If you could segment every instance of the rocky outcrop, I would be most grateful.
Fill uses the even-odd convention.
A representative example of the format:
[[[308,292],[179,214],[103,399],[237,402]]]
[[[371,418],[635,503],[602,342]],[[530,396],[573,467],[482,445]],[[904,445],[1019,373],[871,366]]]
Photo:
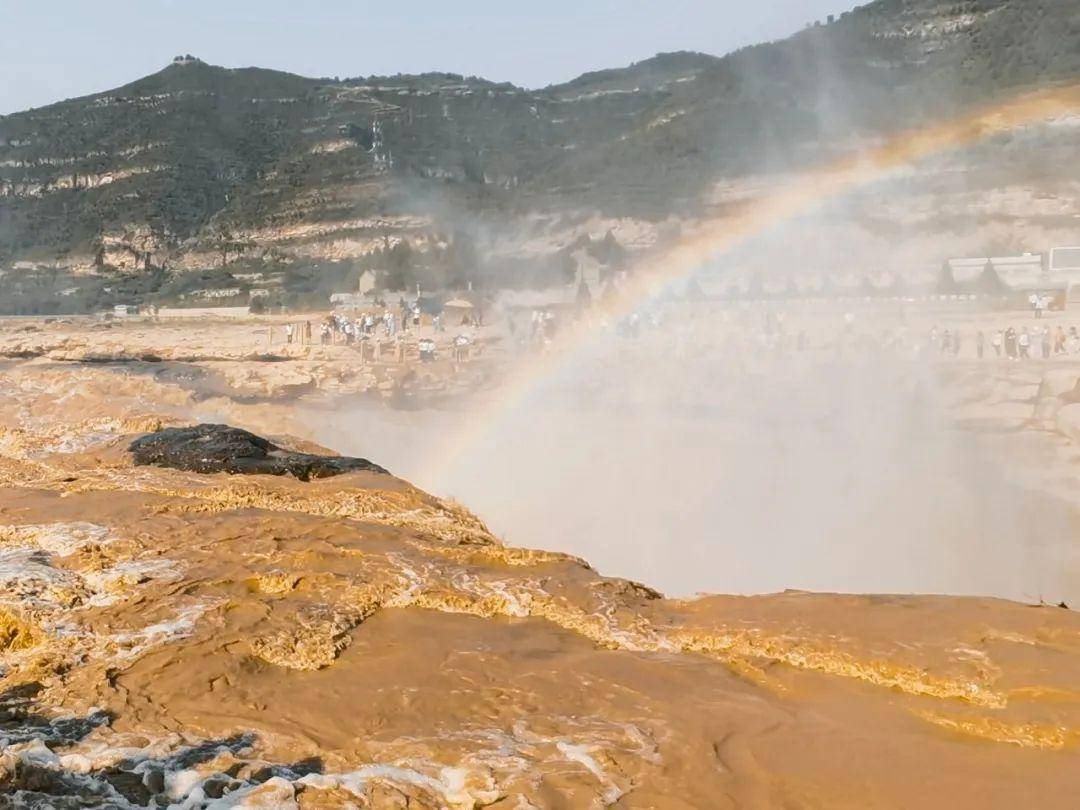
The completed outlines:
[[[302,481],[331,477],[350,472],[364,471],[387,473],[385,469],[366,459],[350,457],[316,455],[286,450],[263,438],[242,429],[216,424],[201,424],[193,427],[169,428],[136,439],[129,448],[136,464],[166,467],[205,474],[222,472],[233,474],[291,475]]]

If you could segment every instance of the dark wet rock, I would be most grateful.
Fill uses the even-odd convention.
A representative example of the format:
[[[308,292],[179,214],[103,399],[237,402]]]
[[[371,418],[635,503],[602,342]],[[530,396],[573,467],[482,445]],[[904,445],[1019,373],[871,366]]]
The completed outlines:
[[[201,794],[184,803],[184,807],[206,807],[242,788],[257,786],[276,776],[294,783],[306,774],[322,773],[323,763],[318,757],[283,765],[250,758],[255,752],[256,734],[247,732],[180,748],[160,759],[133,758],[99,769],[81,772],[16,756],[0,770],[0,810],[57,810],[163,808],[182,806],[167,791],[167,774],[201,766],[224,753],[241,758],[225,771],[210,774],[199,786]],[[0,706],[9,712],[5,720],[8,725],[35,732],[32,736],[42,740],[52,749],[54,741],[61,750],[71,734],[55,732],[56,721],[48,723],[34,714],[34,701],[41,688],[35,684],[28,684],[0,693]],[[0,728],[0,752],[7,746],[4,729]],[[89,718],[108,719],[105,713],[93,713]]]
[[[7,776],[0,791],[0,808],[8,806],[16,808],[48,808],[52,810],[66,810],[70,808],[97,807],[116,807],[123,806],[121,794],[117,793],[107,782],[97,780],[92,777],[56,770],[31,763],[19,761]],[[11,804],[6,806],[3,799],[4,793],[11,798]]]
[[[238,755],[252,748],[256,741],[255,735],[251,733],[242,733],[221,739],[207,741],[195,746],[187,748],[166,760],[164,764],[167,770],[183,770],[211,760],[221,754],[228,753]]]
[[[100,777],[129,802],[139,807],[143,807],[149,804],[154,795],[164,791],[164,780],[162,779],[160,787],[152,790],[147,787],[141,775],[134,772],[117,768],[111,768],[102,772]]]
[[[249,781],[255,784],[262,784],[277,775],[277,774],[274,768],[270,766],[263,766],[252,771],[249,776]]]
[[[160,794],[164,792],[165,788],[165,777],[162,768],[150,768],[143,774],[143,782],[147,790],[152,794]]]
[[[39,739],[51,748],[75,743],[89,734],[96,728],[109,723],[110,717],[106,712],[95,712],[82,717],[69,717],[49,718],[34,711],[34,700],[42,687],[35,683],[28,683],[0,692],[0,745],[9,745]]]
[[[38,683],[31,682],[15,686],[0,693],[0,723],[21,721],[27,717],[29,708],[43,687]]]
[[[292,475],[302,481],[329,477],[356,471],[388,472],[374,463],[362,458],[326,456],[288,451],[263,438],[242,429],[216,424],[201,424],[193,427],[169,428],[137,438],[129,447],[136,464],[165,467],[201,473]]]
[[[203,791],[205,796],[210,799],[221,799],[230,788],[232,781],[231,779],[214,776],[206,780],[203,784]]]
[[[98,711],[84,717],[59,719],[51,721],[47,744],[68,745],[77,742],[90,734],[94,729],[108,724],[112,719],[108,713]]]
[[[293,781],[308,775],[315,774],[322,774],[324,771],[324,763],[320,757],[310,757],[291,764],[285,769],[290,773],[285,777]]]

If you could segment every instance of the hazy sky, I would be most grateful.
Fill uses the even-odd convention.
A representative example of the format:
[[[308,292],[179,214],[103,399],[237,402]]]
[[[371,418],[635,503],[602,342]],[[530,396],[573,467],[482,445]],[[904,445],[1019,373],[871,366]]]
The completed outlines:
[[[534,87],[565,81],[591,69],[622,66],[662,51],[695,50],[719,55],[741,46],[788,35],[811,21],[851,8],[856,0],[543,0],[425,0],[372,2],[361,0],[0,0],[0,19],[4,33],[0,56],[0,115],[115,87],[162,68],[178,53],[191,53],[211,63],[231,67],[254,66],[275,68],[310,76],[349,76],[442,70]]]

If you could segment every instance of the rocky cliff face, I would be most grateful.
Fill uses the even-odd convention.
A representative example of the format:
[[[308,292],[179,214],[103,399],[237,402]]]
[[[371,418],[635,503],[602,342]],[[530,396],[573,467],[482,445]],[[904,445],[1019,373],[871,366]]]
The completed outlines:
[[[880,0],[781,42],[749,48],[722,58],[670,53],[627,68],[585,75],[565,85],[534,91],[450,74],[322,81],[261,69],[226,70],[188,59],[117,90],[0,118],[0,268],[17,269],[43,264],[84,273],[221,266],[243,258],[289,264],[352,260],[403,242],[422,248],[464,228],[484,249],[511,256],[527,242],[551,252],[581,236],[620,228],[648,235],[637,248],[661,239],[663,219],[694,217],[705,205],[731,205],[749,177],[802,168],[875,134],[951,114],[964,105],[996,99],[1023,87],[1070,80],[1080,73],[1079,14],[1072,3],[1019,0],[967,0],[963,2]],[[1076,148],[1076,127],[1061,127],[1051,136],[1056,153]],[[734,198],[715,197],[716,182],[723,179],[737,191]],[[1006,181],[1037,187],[1039,179],[1019,171]],[[1005,217],[1026,217],[1022,192]],[[962,171],[976,178],[987,164],[968,161]]]

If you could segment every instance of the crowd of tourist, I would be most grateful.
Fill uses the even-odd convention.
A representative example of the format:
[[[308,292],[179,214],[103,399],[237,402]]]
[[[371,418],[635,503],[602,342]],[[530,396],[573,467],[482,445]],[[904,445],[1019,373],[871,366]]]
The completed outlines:
[[[381,314],[376,310],[350,315],[340,312],[335,312],[318,321],[309,320],[287,323],[284,328],[285,343],[290,344],[331,346],[335,345],[356,346],[361,350],[361,358],[382,356],[387,345],[393,348],[398,361],[403,363],[411,345],[415,345],[417,355],[423,363],[437,359],[439,336],[447,333],[443,314],[423,315],[418,301],[408,302],[402,299],[399,313],[384,305]],[[471,320],[462,323],[463,330],[447,342],[448,355],[458,361],[469,360],[477,338],[468,327],[476,324]]]
[[[657,350],[680,356],[697,350],[742,351],[788,354],[816,350],[836,351],[840,354],[878,352],[925,359],[948,358],[1022,360],[1080,356],[1080,330],[1074,325],[1046,323],[1046,310],[1042,299],[1032,304],[1035,324],[989,328],[976,326],[917,328],[903,312],[888,315],[895,325],[883,329],[870,318],[850,312],[829,315],[794,312],[789,320],[787,312],[771,308],[711,309],[657,305],[645,307],[611,323],[602,311],[544,307],[511,309],[504,313],[508,345],[525,352],[546,352],[568,319],[592,318],[615,337],[630,341],[648,337]],[[480,345],[477,319],[469,315],[457,329],[458,316],[454,316],[455,335],[440,339],[446,332],[445,313],[423,313],[419,301],[402,300],[397,308],[385,305],[362,312],[335,312],[320,320],[291,323],[284,326],[287,344],[359,346],[362,360],[394,354],[400,363],[410,356],[429,363],[441,355],[459,361],[470,359]]]
[[[1080,333],[1075,326],[1070,326],[1067,331],[1062,325],[1054,327],[1048,326],[1022,327],[1018,330],[1012,326],[987,332],[977,329],[971,337],[975,355],[980,359],[991,357],[1019,360],[1034,358],[1048,359],[1052,357],[1064,355],[1080,355]],[[929,337],[930,347],[941,354],[956,356],[960,355],[966,337],[958,330],[945,329],[939,333],[936,327],[931,330]]]

